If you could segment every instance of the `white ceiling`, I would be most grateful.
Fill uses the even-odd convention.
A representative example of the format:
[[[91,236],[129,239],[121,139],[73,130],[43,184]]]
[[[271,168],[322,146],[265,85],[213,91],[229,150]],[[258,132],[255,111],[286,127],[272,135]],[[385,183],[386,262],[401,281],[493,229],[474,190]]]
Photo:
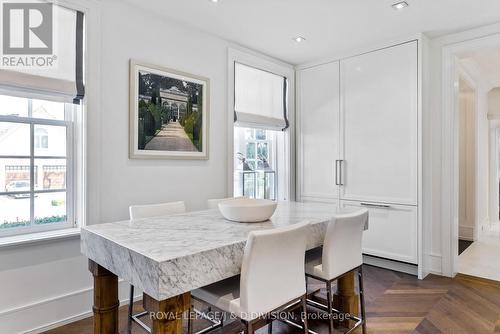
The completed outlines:
[[[299,64],[312,61],[392,39],[403,37],[420,32],[426,32],[434,36],[500,21],[500,0],[407,0],[411,6],[401,11],[395,11],[391,6],[396,0],[219,0],[218,4],[207,0],[126,0],[134,5],[151,10],[164,16],[182,22],[293,64]],[[305,37],[306,42],[296,43],[291,39],[298,35]]]

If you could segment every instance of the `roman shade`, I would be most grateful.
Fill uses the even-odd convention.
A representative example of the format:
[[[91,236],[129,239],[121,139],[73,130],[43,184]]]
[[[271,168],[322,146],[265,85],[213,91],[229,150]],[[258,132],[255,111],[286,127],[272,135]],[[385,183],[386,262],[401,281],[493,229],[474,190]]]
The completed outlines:
[[[84,13],[52,4],[52,11],[53,33],[51,54],[35,54],[3,55],[4,59],[8,58],[8,64],[2,63],[0,70],[0,91],[13,95],[79,104],[83,98],[85,91],[83,77],[84,64],[83,60],[84,46]]]
[[[271,130],[285,130],[289,125],[287,117],[287,79],[285,77],[239,63],[235,61],[234,68],[235,72],[234,79],[234,100],[235,126],[266,129]]]

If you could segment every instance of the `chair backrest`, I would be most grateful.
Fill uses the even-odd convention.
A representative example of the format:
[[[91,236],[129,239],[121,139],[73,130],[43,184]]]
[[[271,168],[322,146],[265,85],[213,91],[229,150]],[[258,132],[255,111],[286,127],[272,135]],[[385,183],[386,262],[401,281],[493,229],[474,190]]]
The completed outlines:
[[[301,223],[290,226],[268,230],[251,232],[246,243],[242,265],[240,283],[240,304],[242,312],[249,314],[265,314],[305,294],[305,270],[304,266],[306,246],[308,234],[308,223]]]
[[[322,266],[323,272],[328,278],[333,279],[361,265],[362,263],[362,234],[368,219],[368,212],[365,208],[352,213],[340,215],[331,221],[328,225],[323,247],[322,260]]]
[[[157,204],[143,205],[137,205],[129,207],[129,214],[131,220],[145,218],[161,216],[182,213],[186,212],[185,204],[182,200],[177,202],[173,202]]]
[[[216,199],[211,199],[207,200],[207,206],[209,209],[213,209],[218,208],[218,204],[225,201],[235,199],[245,198],[240,196],[241,197],[235,197]]]

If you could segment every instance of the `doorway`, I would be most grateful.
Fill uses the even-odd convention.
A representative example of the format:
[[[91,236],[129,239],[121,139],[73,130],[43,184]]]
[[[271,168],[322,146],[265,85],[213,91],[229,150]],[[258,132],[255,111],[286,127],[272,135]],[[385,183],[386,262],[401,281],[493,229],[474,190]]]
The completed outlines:
[[[476,48],[457,54],[458,84],[456,98],[457,132],[458,197],[457,202],[458,232],[457,266],[457,272],[473,276],[496,280],[500,280],[500,263],[497,259],[500,249],[500,234],[496,227],[498,225],[500,189],[498,181],[499,159],[499,149],[497,125],[500,120],[500,81],[500,43],[494,47]]]

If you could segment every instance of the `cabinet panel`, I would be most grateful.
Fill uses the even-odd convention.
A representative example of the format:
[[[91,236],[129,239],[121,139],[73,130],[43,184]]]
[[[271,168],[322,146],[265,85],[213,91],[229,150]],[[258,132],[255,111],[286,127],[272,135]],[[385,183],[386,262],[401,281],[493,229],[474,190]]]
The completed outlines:
[[[409,263],[417,264],[418,260],[417,255],[417,242],[418,238],[417,221],[417,208],[413,206],[395,205],[388,205],[387,207],[365,206],[361,204],[365,202],[349,201],[341,201],[341,207],[346,208],[356,208],[361,207],[369,209],[369,228],[363,234],[363,252],[366,254]],[[365,203],[369,205],[372,203]]]
[[[417,205],[417,187],[418,93],[418,60],[417,42],[412,42],[357,56],[341,61],[341,106],[342,132],[343,181],[344,185],[341,190],[341,199],[364,200],[376,202]]]
[[[335,62],[303,70],[298,72],[299,92],[298,96],[299,102],[299,168],[300,196],[302,200],[335,201],[338,197],[338,187],[335,182],[335,162],[339,155],[339,62]]]

